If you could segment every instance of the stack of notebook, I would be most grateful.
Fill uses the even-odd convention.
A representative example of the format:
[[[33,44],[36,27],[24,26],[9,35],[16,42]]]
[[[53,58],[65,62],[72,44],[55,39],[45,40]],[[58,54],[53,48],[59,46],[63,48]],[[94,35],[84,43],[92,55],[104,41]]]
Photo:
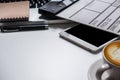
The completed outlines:
[[[8,22],[21,21],[28,21],[29,17],[29,1],[21,1],[17,2],[13,2],[5,3],[0,3],[0,22]]]

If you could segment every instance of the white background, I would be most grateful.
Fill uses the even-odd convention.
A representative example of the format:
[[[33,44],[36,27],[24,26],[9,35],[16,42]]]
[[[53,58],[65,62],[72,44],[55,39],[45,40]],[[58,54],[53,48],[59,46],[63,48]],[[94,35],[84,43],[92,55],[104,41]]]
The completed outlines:
[[[51,25],[48,30],[36,31],[21,32],[5,33],[0,33],[0,80],[88,80],[88,71],[91,65],[99,59],[101,59],[101,52],[97,54],[93,54],[61,38],[60,38],[58,33],[62,31],[64,29],[69,26],[73,26],[71,24],[67,24],[66,26],[62,24],[58,24],[56,25]]]

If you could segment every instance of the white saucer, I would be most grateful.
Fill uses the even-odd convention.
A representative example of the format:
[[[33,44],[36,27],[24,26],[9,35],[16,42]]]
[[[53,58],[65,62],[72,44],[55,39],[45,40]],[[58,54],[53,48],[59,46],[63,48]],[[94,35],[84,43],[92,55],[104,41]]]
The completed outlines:
[[[101,59],[92,64],[90,68],[89,67],[88,76],[88,80],[97,80],[96,75],[97,74],[95,74],[98,68],[103,64],[103,60]],[[107,76],[108,78],[109,74],[109,70],[107,71],[105,71],[102,76],[102,80],[105,80]]]

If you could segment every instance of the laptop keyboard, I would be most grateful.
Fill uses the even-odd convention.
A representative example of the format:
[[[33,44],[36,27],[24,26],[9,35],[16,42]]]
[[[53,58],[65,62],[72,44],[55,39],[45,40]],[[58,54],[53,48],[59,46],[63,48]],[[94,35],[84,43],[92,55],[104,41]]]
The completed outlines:
[[[51,0],[30,0],[30,8],[39,8],[44,5]]]
[[[38,8],[42,6],[51,0],[29,0],[30,2],[30,8]],[[1,3],[14,2],[21,1],[25,1],[23,0],[0,0],[0,4]]]

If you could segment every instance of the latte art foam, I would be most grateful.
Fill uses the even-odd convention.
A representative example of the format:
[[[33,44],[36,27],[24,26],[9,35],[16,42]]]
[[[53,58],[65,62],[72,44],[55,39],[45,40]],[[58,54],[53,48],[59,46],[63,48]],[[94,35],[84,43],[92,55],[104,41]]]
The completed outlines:
[[[111,62],[111,63],[115,65],[120,66],[120,41],[118,42],[114,42],[110,44],[105,48],[104,53],[107,60]]]

